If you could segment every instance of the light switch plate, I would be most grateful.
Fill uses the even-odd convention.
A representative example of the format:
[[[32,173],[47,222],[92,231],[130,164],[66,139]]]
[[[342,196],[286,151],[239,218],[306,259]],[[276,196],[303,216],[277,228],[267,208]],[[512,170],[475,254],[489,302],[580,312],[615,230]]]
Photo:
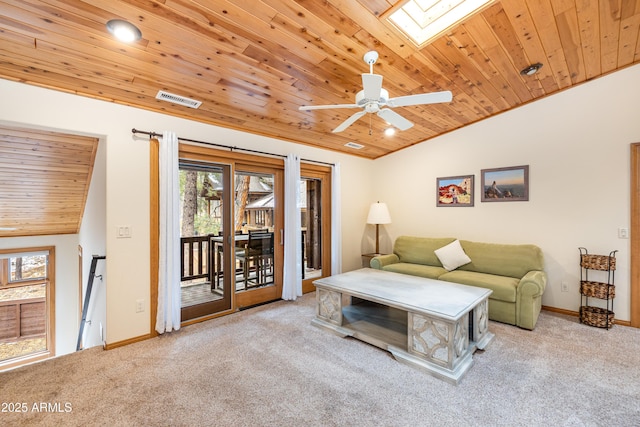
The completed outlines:
[[[132,227],[130,226],[118,226],[116,232],[116,237],[119,238],[131,238],[132,236]]]
[[[622,227],[618,228],[618,237],[621,239],[628,239],[629,237],[629,229],[625,227]]]

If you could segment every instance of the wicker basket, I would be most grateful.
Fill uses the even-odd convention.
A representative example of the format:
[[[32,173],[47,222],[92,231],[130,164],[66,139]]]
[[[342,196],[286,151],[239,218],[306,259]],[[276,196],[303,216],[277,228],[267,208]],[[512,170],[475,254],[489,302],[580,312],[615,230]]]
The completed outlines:
[[[601,328],[609,328],[613,326],[615,313],[612,311],[597,307],[589,306],[581,306],[580,309],[580,322],[588,325]]]
[[[600,282],[586,281],[581,281],[580,286],[580,293],[587,297],[593,297],[601,299],[611,299],[615,297],[615,286],[613,285]]]
[[[616,258],[612,256],[583,254],[581,257],[581,267],[588,269],[605,271],[612,270],[616,270]]]

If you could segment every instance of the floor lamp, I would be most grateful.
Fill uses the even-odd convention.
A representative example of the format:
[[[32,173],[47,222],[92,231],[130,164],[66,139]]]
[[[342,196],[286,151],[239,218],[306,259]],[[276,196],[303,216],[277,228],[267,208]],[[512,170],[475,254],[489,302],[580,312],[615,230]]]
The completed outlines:
[[[386,203],[377,202],[372,204],[371,204],[367,220],[367,224],[375,224],[376,228],[376,242],[375,253],[379,255],[379,224],[387,224],[391,223],[391,220],[388,208]]]

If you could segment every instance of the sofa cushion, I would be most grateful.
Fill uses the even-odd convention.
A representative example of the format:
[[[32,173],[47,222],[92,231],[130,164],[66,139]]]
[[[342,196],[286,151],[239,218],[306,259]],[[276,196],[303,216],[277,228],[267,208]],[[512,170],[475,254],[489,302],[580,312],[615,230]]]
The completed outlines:
[[[434,251],[444,268],[449,271],[454,270],[463,265],[471,262],[471,259],[469,258],[461,247],[459,240],[457,240]]]
[[[544,270],[544,264],[543,255],[540,248],[534,245],[528,244],[521,245],[469,242],[471,241],[461,240],[461,246],[472,261],[470,263],[460,267],[459,270],[470,271],[511,277],[520,279],[531,270]]]
[[[423,265],[419,264],[406,263],[400,262],[401,263],[390,264],[382,267],[383,270],[388,271],[422,277],[436,279],[443,274],[447,272],[443,267]]]
[[[440,280],[467,285],[486,288],[493,291],[489,298],[508,302],[515,302],[517,289],[520,280],[515,278],[504,276],[466,271],[458,270],[447,272],[437,278]]]
[[[455,238],[428,238],[422,237],[400,236],[395,240],[393,252],[399,257],[400,262],[433,266],[442,267],[441,263],[436,256],[434,251],[456,240]]]

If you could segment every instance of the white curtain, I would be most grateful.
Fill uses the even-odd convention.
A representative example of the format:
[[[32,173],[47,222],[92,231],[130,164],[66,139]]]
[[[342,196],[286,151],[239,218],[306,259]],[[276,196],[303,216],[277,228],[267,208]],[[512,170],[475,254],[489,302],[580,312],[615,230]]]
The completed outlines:
[[[287,300],[295,300],[302,295],[302,283],[301,222],[299,198],[300,198],[300,157],[290,153],[285,160],[285,198],[284,202],[285,212],[284,245],[284,255],[283,290],[282,299]]]
[[[342,273],[342,249],[341,216],[341,189],[340,164],[337,163],[332,166],[331,187],[331,274],[334,275]]]
[[[158,301],[156,324],[156,331],[160,334],[180,329],[180,308],[181,303],[180,282],[180,248],[179,205],[178,139],[174,132],[165,131],[159,146],[159,200],[160,204],[159,221],[159,248]]]

